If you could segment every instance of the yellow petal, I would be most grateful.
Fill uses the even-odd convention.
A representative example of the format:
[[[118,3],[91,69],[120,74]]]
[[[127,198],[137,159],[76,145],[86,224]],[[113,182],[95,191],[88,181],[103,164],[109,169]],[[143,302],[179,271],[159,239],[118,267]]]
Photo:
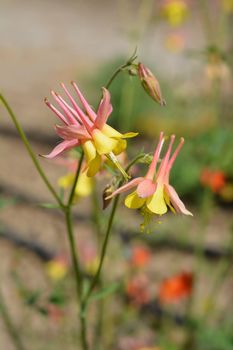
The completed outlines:
[[[101,156],[98,154],[96,154],[96,156],[90,163],[89,161],[87,175],[88,177],[92,177],[96,175],[96,174],[99,170],[101,165]]]
[[[117,142],[117,144],[115,148],[113,149],[113,153],[116,155],[118,155],[122,153],[127,147],[127,141],[122,139],[119,139]]]
[[[136,192],[135,190],[134,192],[133,192],[126,197],[125,202],[126,207],[127,207],[131,209],[137,209],[141,207],[142,207],[145,202],[145,199],[138,197],[137,193]]]
[[[122,134],[122,138],[131,138],[135,137],[140,133],[136,132],[127,132],[129,133]]]
[[[95,147],[97,151],[100,155],[107,154],[113,151],[117,144],[117,140],[116,140],[105,135],[104,133],[97,129],[95,129],[92,136],[93,138]]]
[[[91,162],[96,156],[96,150],[94,145],[92,141],[89,140],[87,141],[82,145],[86,159],[87,163]]]
[[[93,185],[93,182],[91,178],[86,175],[88,174],[84,173],[80,173],[79,177],[75,190],[75,195],[79,197],[85,197],[91,194]]]
[[[147,208],[152,212],[156,214],[161,215],[165,214],[167,211],[167,207],[164,199],[163,186],[164,185],[159,185],[161,186],[158,186],[155,192],[152,196],[147,199]]]
[[[175,214],[176,214],[176,212],[172,205],[171,204],[170,198],[169,197],[165,191],[164,192],[164,198],[166,203],[169,207],[171,211]]]
[[[105,124],[101,130],[106,136],[116,138],[121,138],[122,136],[122,134],[110,126],[106,124]]]
[[[58,183],[59,187],[61,187],[65,189],[66,188],[70,187],[73,183],[74,179],[74,174],[72,173],[70,173],[66,175],[61,177],[58,179]]]

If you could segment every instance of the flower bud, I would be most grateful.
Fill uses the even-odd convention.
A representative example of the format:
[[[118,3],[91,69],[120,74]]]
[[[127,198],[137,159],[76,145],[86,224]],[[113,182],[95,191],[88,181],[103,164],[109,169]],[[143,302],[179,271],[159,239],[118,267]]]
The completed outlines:
[[[141,63],[139,63],[138,66],[138,75],[142,85],[144,89],[151,98],[157,102],[162,106],[166,106],[166,103],[162,96],[160,86],[158,81],[155,77],[150,70]]]

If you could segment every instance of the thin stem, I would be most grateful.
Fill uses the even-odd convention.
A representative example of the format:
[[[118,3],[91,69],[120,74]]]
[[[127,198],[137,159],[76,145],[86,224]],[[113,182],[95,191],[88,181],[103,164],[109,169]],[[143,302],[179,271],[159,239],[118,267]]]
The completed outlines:
[[[106,89],[108,89],[112,83],[115,78],[116,78],[118,74],[126,68],[132,65],[132,64],[135,60],[137,58],[136,51],[137,53],[137,48],[136,48],[133,53],[131,57],[128,60],[128,61],[117,68],[112,75],[105,86]]]
[[[66,224],[71,253],[72,260],[75,276],[77,294],[78,300],[81,301],[82,285],[82,278],[80,270],[79,261],[77,255],[75,241],[73,231],[72,217],[71,213],[71,209],[69,206],[65,211]]]
[[[69,197],[68,201],[67,206],[68,207],[72,206],[72,204],[75,192],[76,187],[79,177],[81,170],[82,165],[84,157],[84,152],[82,151],[78,166],[75,177],[72,187]]]
[[[101,253],[100,262],[96,273],[94,277],[87,293],[84,299],[85,304],[86,303],[92,292],[98,282],[101,272],[104,260],[106,253],[106,251],[110,235],[115,214],[117,207],[120,195],[117,195],[114,200],[107,227],[106,233],[103,244]],[[122,181],[121,180],[120,185],[124,182]]]
[[[83,350],[88,350],[89,348],[87,341],[87,337],[86,330],[87,329],[86,324],[86,314],[85,305],[83,304],[81,308],[80,318],[81,326],[81,339]]]
[[[85,306],[92,292],[99,280],[103,264],[110,235],[113,223],[114,218],[119,200],[120,195],[117,195],[114,199],[111,212],[110,214],[106,232],[103,244],[100,258],[100,262],[96,273],[94,277],[86,295],[83,300]],[[125,170],[129,171],[132,166],[140,159],[144,156],[140,155],[136,157],[128,164],[128,165]],[[118,188],[122,185],[124,180],[122,179],[119,183]]]
[[[19,350],[25,350],[25,348],[19,335],[14,325],[8,312],[8,310],[3,298],[1,291],[0,292],[0,312],[2,316],[3,321],[8,332],[14,344],[16,349]]]
[[[39,174],[49,190],[61,208],[65,207],[64,206],[63,202],[61,200],[51,184],[50,183],[48,179],[40,165],[37,159],[23,130],[18,122],[16,117],[14,113],[5,98],[0,93],[0,99],[7,110],[19,134],[19,135],[23,142]]]
[[[84,350],[88,350],[88,346],[86,334],[86,323],[85,306],[82,302],[82,285],[83,280],[82,276],[78,257],[76,249],[75,239],[74,238],[73,227],[71,211],[71,207],[69,206],[64,209],[64,210],[66,221],[67,230],[70,247],[73,267],[74,269],[76,286],[77,300],[79,307],[79,316],[81,331],[81,339],[82,349]]]

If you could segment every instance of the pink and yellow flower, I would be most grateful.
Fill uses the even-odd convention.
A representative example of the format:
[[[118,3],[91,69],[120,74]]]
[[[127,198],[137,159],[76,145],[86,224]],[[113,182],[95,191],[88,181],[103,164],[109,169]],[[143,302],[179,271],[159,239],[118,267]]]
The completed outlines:
[[[136,190],[127,196],[125,200],[125,204],[128,208],[135,209],[144,208],[150,214],[154,213],[155,214],[162,215],[166,213],[169,207],[174,212],[192,216],[192,213],[186,209],[184,204],[183,204],[174,188],[169,183],[169,175],[174,162],[184,142],[182,137],[179,144],[171,157],[172,147],[175,139],[175,135],[171,136],[169,145],[166,153],[160,164],[158,171],[156,173],[156,169],[164,141],[163,133],[161,131],[159,142],[156,149],[148,171],[145,177],[139,177],[134,179],[121,187],[112,193],[111,197],[131,189],[136,186]]]
[[[117,166],[117,160],[115,156],[124,151],[127,145],[126,138],[136,137],[137,133],[130,133],[122,134],[107,124],[106,122],[112,111],[112,106],[110,100],[110,94],[108,90],[103,87],[103,97],[99,105],[97,113],[92,109],[80,91],[77,85],[73,81],[72,84],[81,102],[85,112],[80,108],[64,84],[61,84],[71,104],[70,105],[59,95],[53,91],[51,93],[57,103],[61,109],[62,113],[45,98],[45,102],[47,105],[57,116],[63,123],[63,125],[56,125],[55,129],[58,135],[64,140],[57,146],[53,150],[50,154],[44,157],[53,158],[60,154],[64,151],[74,147],[80,146],[82,147],[86,158],[87,166],[87,176],[93,176],[99,171],[101,164],[102,156],[108,156]]]

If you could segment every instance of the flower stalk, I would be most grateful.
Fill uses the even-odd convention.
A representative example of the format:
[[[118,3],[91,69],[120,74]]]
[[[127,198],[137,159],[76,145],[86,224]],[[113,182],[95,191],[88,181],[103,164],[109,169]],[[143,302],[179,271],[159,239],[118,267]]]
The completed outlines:
[[[26,350],[26,348],[24,346],[18,331],[17,330],[14,325],[11,318],[4,300],[1,290],[0,291],[0,313],[5,326],[8,333],[11,338],[13,343],[14,343],[16,349],[19,350]]]
[[[0,99],[4,106],[8,112],[17,130],[19,135],[27,150],[29,155],[33,162],[40,176],[51,193],[57,202],[61,209],[65,207],[62,201],[49,181],[42,168],[35,155],[27,138],[15,115],[13,111],[4,97],[0,93]]]

